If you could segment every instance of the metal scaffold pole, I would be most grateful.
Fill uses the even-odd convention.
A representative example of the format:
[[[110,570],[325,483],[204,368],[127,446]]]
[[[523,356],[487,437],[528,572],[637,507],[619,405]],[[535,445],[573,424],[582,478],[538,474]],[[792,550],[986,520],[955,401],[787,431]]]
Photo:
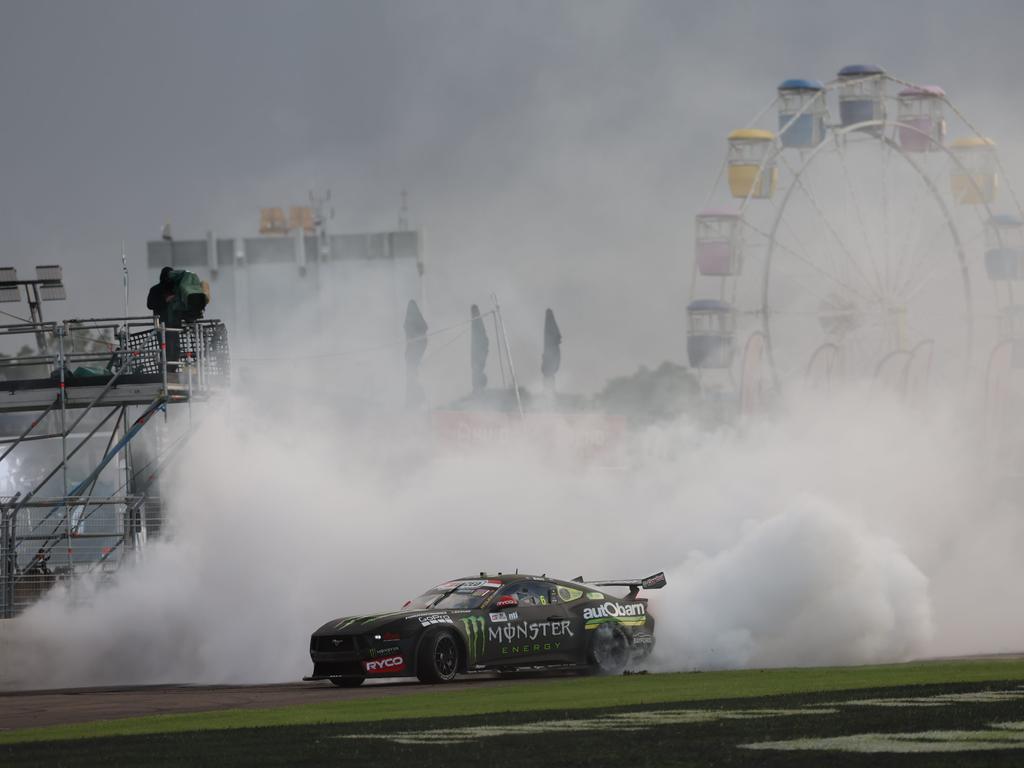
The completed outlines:
[[[504,351],[499,350],[498,360],[503,389],[507,387],[507,383],[505,370]],[[496,310],[492,315],[492,317],[496,338],[500,339],[501,335],[499,328],[498,314]]]
[[[64,520],[69,573],[73,571],[73,556],[71,538],[71,529],[70,508],[67,501],[68,491],[68,458],[67,445],[68,431],[66,423],[67,408],[66,385],[66,365],[65,350],[66,322],[57,327],[59,351],[60,388],[61,404],[62,492],[64,500]]]
[[[525,415],[522,404],[517,378],[511,353],[505,326],[496,294],[492,293],[491,296],[494,303],[495,313],[500,330],[502,342],[507,361],[516,401],[518,412],[521,420],[525,420]]]
[[[3,608],[1,618],[9,618],[13,615],[14,607],[14,590],[15,576],[17,572],[17,555],[15,535],[16,527],[16,509],[11,509],[20,496],[20,492],[6,502],[0,502],[0,537],[0,551],[2,551],[3,561],[0,565],[2,569],[3,583]]]

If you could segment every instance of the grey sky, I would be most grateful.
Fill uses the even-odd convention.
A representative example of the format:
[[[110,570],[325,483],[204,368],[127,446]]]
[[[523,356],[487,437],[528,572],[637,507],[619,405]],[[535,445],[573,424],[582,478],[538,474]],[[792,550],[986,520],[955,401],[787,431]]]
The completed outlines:
[[[609,374],[684,356],[683,315],[691,256],[691,219],[714,180],[727,134],[768,103],[778,82],[793,75],[828,79],[845,63],[876,62],[901,78],[944,85],[952,100],[999,143],[1011,175],[1024,185],[1024,151],[1019,145],[1022,2],[897,2],[375,2],[143,2],[0,0],[0,262],[28,271],[37,263],[62,262],[72,298],[57,314],[97,316],[121,309],[119,241],[127,240],[136,310],[144,304],[143,246],[169,217],[177,237],[199,237],[210,227],[225,235],[255,233],[259,206],[301,203],[310,187],[334,189],[337,232],[393,227],[401,188],[410,189],[411,220],[426,232],[428,323],[444,324],[495,289],[503,296],[524,366],[537,367],[544,306],[554,307],[565,338],[563,370],[567,382],[591,390]]]

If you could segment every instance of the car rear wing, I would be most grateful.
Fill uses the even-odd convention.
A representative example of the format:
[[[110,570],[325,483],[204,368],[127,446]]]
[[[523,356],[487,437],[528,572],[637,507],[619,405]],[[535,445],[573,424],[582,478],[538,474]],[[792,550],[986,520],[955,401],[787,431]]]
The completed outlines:
[[[632,579],[604,580],[586,581],[581,577],[575,581],[591,584],[595,586],[624,586],[630,588],[629,597],[634,599],[641,589],[649,590],[652,589],[659,589],[665,586],[667,582],[664,572],[659,572],[645,578]]]

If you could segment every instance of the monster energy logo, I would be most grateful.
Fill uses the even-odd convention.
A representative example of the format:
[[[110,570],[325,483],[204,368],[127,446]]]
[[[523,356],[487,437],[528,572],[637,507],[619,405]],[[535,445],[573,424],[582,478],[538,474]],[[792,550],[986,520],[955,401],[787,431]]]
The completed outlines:
[[[485,642],[485,622],[483,617],[479,616],[469,616],[461,619],[467,636],[468,646],[469,663],[473,663],[484,654]]]

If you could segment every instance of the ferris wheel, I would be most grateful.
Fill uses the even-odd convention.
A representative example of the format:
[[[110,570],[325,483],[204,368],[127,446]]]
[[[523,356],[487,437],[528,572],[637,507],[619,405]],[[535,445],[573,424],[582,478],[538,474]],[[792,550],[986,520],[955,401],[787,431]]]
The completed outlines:
[[[776,389],[797,378],[828,386],[839,377],[873,377],[908,391],[935,375],[957,384],[997,340],[1024,332],[1024,313],[1015,310],[1024,278],[1024,216],[1001,167],[995,143],[980,133],[939,87],[914,85],[871,65],[845,66],[830,83],[795,78],[781,82],[774,100],[745,127],[727,134],[727,157],[704,209],[696,213],[694,262],[689,295],[687,348],[690,365],[717,388],[738,383],[746,409],[761,389]],[[712,208],[716,198],[730,201]]]

